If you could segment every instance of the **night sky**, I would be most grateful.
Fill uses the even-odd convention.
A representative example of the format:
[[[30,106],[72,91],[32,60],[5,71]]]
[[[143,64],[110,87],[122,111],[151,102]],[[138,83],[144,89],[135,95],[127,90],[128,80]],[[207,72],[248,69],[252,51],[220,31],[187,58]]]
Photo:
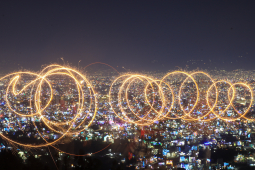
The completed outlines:
[[[77,66],[77,62],[81,59],[80,66],[85,66],[94,62],[103,62],[111,65],[121,71],[121,67],[135,71],[150,71],[160,70],[164,71],[178,69],[176,66],[190,70],[198,68],[210,70],[216,68],[230,70],[240,69],[255,70],[255,0],[244,1],[222,0],[205,1],[181,0],[138,0],[98,1],[94,0],[86,1],[22,1],[0,1],[0,73],[9,72],[25,69],[39,71],[43,64],[62,63],[61,56],[73,66]]]

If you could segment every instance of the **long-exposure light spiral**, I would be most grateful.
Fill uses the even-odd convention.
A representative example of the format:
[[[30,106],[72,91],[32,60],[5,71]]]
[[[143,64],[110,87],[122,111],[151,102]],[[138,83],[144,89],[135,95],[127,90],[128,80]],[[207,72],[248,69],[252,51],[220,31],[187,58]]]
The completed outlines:
[[[204,72],[197,72],[189,73],[182,71],[174,71],[167,74],[160,79],[155,79],[147,75],[135,74],[123,74],[113,80],[110,86],[108,94],[109,98],[108,104],[110,105],[109,112],[113,111],[117,118],[124,122],[144,126],[150,125],[157,121],[168,119],[180,119],[188,121],[210,121],[216,119],[221,119],[227,121],[234,121],[242,118],[253,122],[255,119],[248,115],[253,103],[253,90],[249,84],[242,82],[232,82],[224,80],[215,80],[208,74]],[[9,113],[12,117],[26,118],[30,119],[37,132],[37,137],[43,138],[43,143],[23,143],[12,138],[8,134],[0,133],[1,137],[10,142],[21,146],[33,148],[51,146],[59,150],[55,145],[67,136],[76,135],[87,129],[92,124],[97,112],[97,93],[88,79],[81,73],[74,69],[58,65],[49,65],[43,69],[40,73],[28,72],[18,72],[12,73],[0,78],[0,82],[4,83],[4,97],[5,105]],[[53,81],[54,79],[75,87],[76,90],[68,91],[71,96],[75,96],[77,100],[72,102],[74,106],[78,110],[70,115],[65,115],[63,120],[58,119],[56,110],[52,104],[58,85]],[[235,99],[241,97],[250,97],[249,104],[239,110],[236,108]],[[23,111],[23,107],[17,105],[14,101],[21,95],[25,96],[29,103],[26,111]],[[53,140],[48,139],[42,127],[47,127],[52,132],[59,134],[57,138]],[[236,114],[226,117],[226,112],[231,108]],[[38,118],[43,125],[36,122]],[[18,121],[21,130],[24,129]]]

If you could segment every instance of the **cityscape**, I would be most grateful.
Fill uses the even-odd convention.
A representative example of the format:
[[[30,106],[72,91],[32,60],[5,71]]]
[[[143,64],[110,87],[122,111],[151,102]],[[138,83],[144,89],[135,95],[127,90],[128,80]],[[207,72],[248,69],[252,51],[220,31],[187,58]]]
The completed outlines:
[[[0,79],[1,93],[1,151],[10,151],[17,154],[24,164],[33,157],[43,162],[49,160],[49,168],[70,169],[102,169],[97,162],[110,161],[108,169],[223,169],[237,169],[244,167],[251,170],[255,166],[254,153],[254,131],[255,103],[253,99],[253,94],[255,90],[255,71],[248,71],[238,70],[231,72],[220,70],[187,72],[180,70],[164,73],[147,72],[142,74],[120,73],[111,68],[106,71],[99,71],[92,74],[86,73],[86,76],[74,68],[55,64],[44,67],[40,73],[26,72],[15,72],[4,76]]]
[[[0,170],[225,170],[255,170],[255,21],[255,0],[250,0],[159,0],[108,0],[56,1],[51,0],[35,1],[11,0],[13,1],[0,1]]]

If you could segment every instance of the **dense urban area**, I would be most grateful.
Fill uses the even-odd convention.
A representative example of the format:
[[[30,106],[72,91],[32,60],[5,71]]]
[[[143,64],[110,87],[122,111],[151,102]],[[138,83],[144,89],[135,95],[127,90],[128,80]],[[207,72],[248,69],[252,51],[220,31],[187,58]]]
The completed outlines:
[[[117,117],[109,103],[109,91],[112,83],[119,75],[111,71],[92,73],[84,73],[93,86],[97,100],[97,108],[95,117],[91,125],[81,132],[67,136],[51,146],[32,148],[28,146],[16,144],[2,137],[0,141],[1,152],[0,156],[1,166],[11,169],[100,169],[114,170],[121,169],[170,169],[202,170],[225,169],[255,169],[255,154],[254,150],[255,138],[254,126],[255,107],[252,95],[255,89],[255,71],[236,70],[229,72],[222,70],[205,71],[216,81],[226,80],[232,83],[244,82],[250,85],[252,92],[251,94],[248,88],[243,86],[236,86],[236,93],[231,106],[227,107],[232,94],[227,83],[221,83],[217,104],[215,110],[221,118],[217,117],[211,113],[204,116],[210,109],[206,103],[206,93],[211,83],[209,78],[204,75],[194,75],[200,90],[200,98],[197,106],[189,115],[196,119],[189,120],[185,118],[183,111],[178,104],[174,104],[168,116],[154,121],[150,124],[140,125],[119,118],[137,120],[134,115],[128,114],[123,116],[118,108]],[[36,109],[33,102],[31,104],[26,93],[17,95],[8,95],[8,103],[6,99],[6,89],[11,78],[0,81],[0,126],[1,134],[9,139],[26,144],[36,145],[57,140],[61,135],[43,124],[42,118],[37,116],[29,117],[16,115],[13,111],[18,111],[24,114],[30,114]],[[53,76],[50,80],[54,93],[50,105],[44,110],[46,119],[58,122],[63,122],[72,118],[78,111],[78,95],[75,82],[63,76]],[[131,107],[128,111],[127,103],[123,102],[125,112],[138,112],[141,119],[149,111],[148,118],[155,118],[155,112],[161,109],[162,99],[153,90],[153,86],[148,88],[148,100],[155,100],[154,106],[149,107],[144,98],[144,80],[136,79],[127,86],[129,86],[127,98]],[[194,106],[197,93],[193,82],[189,79],[182,87],[181,103],[187,112]],[[175,91],[188,76],[178,76],[168,81]],[[145,72],[140,74],[155,78],[157,80],[162,78],[167,73],[155,72]],[[17,83],[17,89],[24,87],[32,78],[24,76],[22,80]],[[42,105],[45,105],[49,94],[46,85],[42,90]],[[91,97],[85,89],[84,104],[87,108]],[[170,100],[172,95],[177,95],[163,87],[166,97]],[[113,98],[117,98],[118,88],[112,88]],[[248,110],[245,118],[238,118],[238,115]],[[91,118],[95,110],[91,109],[88,118]],[[211,97],[215,99],[215,93],[212,89]],[[112,100],[114,107],[119,105]],[[229,121],[230,118],[236,118],[236,121]],[[226,112],[220,113],[226,108]],[[1,157],[5,157],[4,161]],[[7,105],[11,106],[12,110]]]

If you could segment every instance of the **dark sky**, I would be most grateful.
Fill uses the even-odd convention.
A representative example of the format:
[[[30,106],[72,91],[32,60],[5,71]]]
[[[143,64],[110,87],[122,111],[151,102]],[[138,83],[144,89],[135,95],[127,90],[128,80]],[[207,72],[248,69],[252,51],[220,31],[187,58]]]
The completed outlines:
[[[240,69],[255,69],[255,0],[244,1],[224,0],[203,1],[179,0],[138,0],[98,1],[94,0],[86,1],[18,1],[0,1],[0,72],[9,72],[23,68],[37,71],[41,69],[41,65],[60,62],[61,56],[75,67],[80,59],[80,66],[84,66],[93,62],[104,62],[116,67],[124,67],[133,71],[148,70],[170,70],[177,69],[176,65],[184,69],[187,64],[190,70],[198,67],[204,69],[222,68],[227,70]]]

